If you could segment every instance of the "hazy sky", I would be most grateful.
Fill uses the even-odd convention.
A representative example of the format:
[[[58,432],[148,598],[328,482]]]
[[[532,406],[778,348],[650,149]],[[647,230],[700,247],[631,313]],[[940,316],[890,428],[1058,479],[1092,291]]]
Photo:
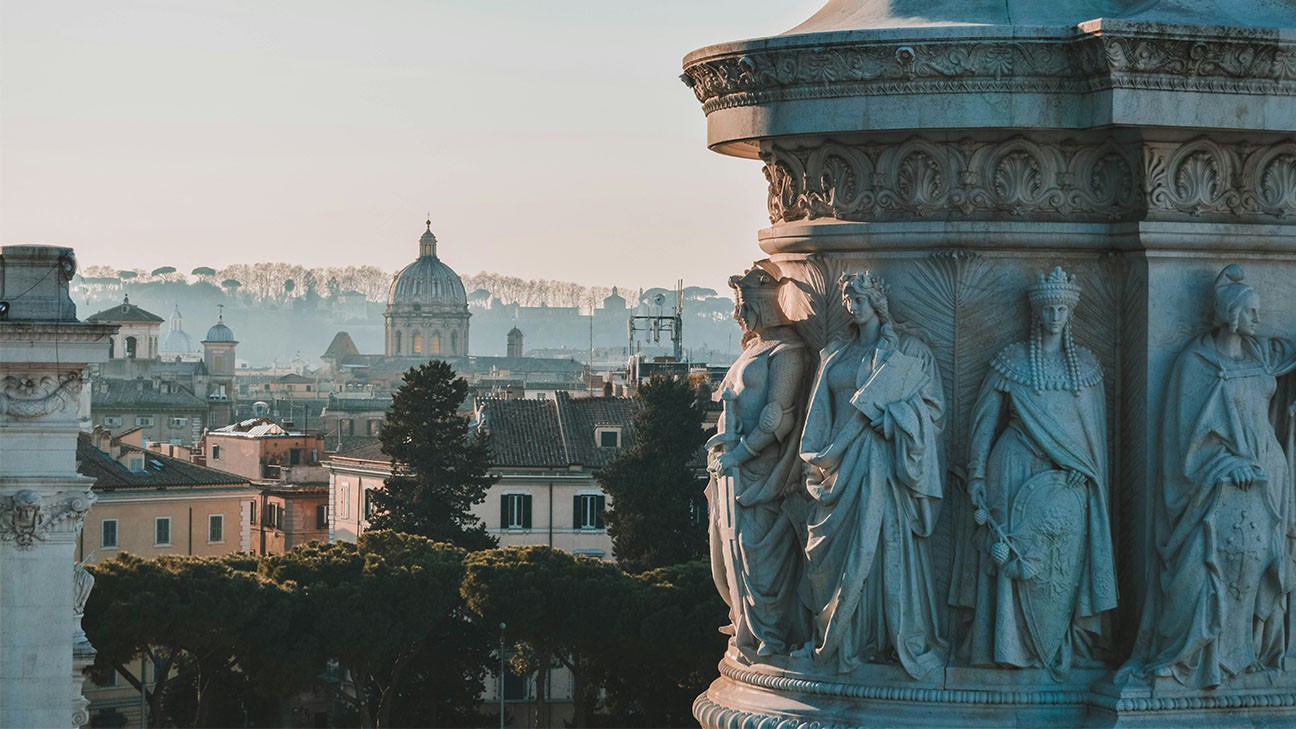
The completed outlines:
[[[0,0],[0,244],[39,243],[74,246],[83,265],[191,268],[273,260],[313,265],[373,264],[393,271],[413,259],[429,209],[443,260],[464,275],[482,270],[600,284],[662,285],[683,277],[687,284],[721,287],[725,277],[759,257],[755,232],[768,223],[760,163],[717,155],[705,148],[705,118],[690,91],[678,80],[682,55],[706,44],[782,32],[815,12],[822,0],[348,0],[191,2],[184,0]]]

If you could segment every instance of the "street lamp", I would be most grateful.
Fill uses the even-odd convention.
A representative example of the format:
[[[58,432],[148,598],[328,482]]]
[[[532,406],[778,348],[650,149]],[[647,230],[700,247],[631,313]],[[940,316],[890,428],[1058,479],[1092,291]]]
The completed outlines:
[[[498,691],[499,697],[499,717],[500,729],[504,729],[505,725],[505,693],[504,689],[505,683],[505,637],[506,623],[501,622],[499,626],[500,630],[500,645],[499,649],[500,663],[499,680],[498,678],[499,687]]]

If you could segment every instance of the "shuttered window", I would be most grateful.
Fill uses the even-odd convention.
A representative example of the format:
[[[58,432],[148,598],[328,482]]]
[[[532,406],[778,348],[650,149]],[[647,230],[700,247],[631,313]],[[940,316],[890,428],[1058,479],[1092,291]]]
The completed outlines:
[[[573,528],[591,530],[604,529],[605,496],[600,494],[579,494],[574,497],[573,504]]]
[[[532,498],[530,494],[501,494],[501,529],[530,529],[532,525]]]

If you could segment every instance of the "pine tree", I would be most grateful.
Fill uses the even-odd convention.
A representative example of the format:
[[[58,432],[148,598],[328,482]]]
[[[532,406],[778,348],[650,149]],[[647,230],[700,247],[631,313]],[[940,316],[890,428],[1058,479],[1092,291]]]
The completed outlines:
[[[419,535],[438,541],[447,542],[471,551],[495,547],[496,539],[487,533],[481,520],[471,513],[471,507],[484,501],[488,488],[496,479],[489,472],[492,463],[488,435],[472,433],[458,409],[468,393],[466,380],[456,377],[447,362],[433,360],[404,374],[404,385],[397,391],[380,436],[383,452],[393,459],[393,475],[385,481],[385,489],[373,491],[375,513],[371,520],[372,529],[385,529]]]
[[[709,434],[702,426],[704,414],[693,387],[683,378],[655,377],[639,389],[641,407],[634,419],[634,444],[602,468],[596,477],[613,501],[605,519],[618,565],[627,571],[636,573],[698,559],[707,554],[707,543],[704,490],[705,482],[694,465]]]

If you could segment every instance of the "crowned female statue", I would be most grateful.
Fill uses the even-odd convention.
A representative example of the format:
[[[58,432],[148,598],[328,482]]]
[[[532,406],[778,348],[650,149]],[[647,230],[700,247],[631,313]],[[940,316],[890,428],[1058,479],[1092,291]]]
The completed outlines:
[[[973,665],[1047,668],[1059,677],[1077,658],[1086,659],[1100,631],[1100,613],[1115,607],[1117,595],[1108,511],[1107,434],[1102,370],[1091,352],[1073,342],[1071,320],[1081,292],[1074,279],[1059,267],[1026,290],[1031,312],[1029,340],[1009,345],[994,358],[973,410],[968,484],[977,522],[975,595],[964,595],[954,601],[974,610],[967,651]]]
[[[786,654],[791,644],[805,641],[805,612],[797,597],[801,558],[801,541],[784,501],[801,491],[801,466],[797,452],[803,394],[807,385],[810,351],[790,326],[778,301],[780,274],[774,263],[762,262],[742,275],[728,280],[736,295],[735,318],[744,330],[744,351],[730,368],[719,390],[725,405],[715,435],[708,443],[711,478],[709,485],[711,565],[716,587],[730,608],[732,644],[748,657]]]
[[[1258,336],[1260,298],[1244,280],[1244,270],[1234,263],[1220,273],[1214,285],[1214,331],[1194,339],[1177,358],[1166,387],[1159,484],[1156,490],[1154,533],[1159,579],[1155,580],[1131,668],[1139,673],[1175,677],[1182,685],[1208,689],[1245,672],[1280,668],[1288,639],[1285,633],[1287,595],[1293,586],[1292,538],[1296,538],[1296,515],[1292,509],[1293,484],[1288,462],[1270,417],[1278,376],[1296,370],[1296,346],[1292,341]]]
[[[937,623],[938,604],[928,548],[942,494],[942,467],[939,440],[943,409],[942,389],[932,352],[919,339],[897,332],[890,313],[886,288],[880,278],[864,273],[843,276],[840,281],[843,303],[852,319],[848,339],[831,342],[822,354],[801,443],[801,457],[807,465],[807,491],[811,500],[807,522],[806,567],[814,635],[807,647],[818,665],[843,673],[865,663],[899,663],[910,676],[919,679],[945,663],[945,648]]]

